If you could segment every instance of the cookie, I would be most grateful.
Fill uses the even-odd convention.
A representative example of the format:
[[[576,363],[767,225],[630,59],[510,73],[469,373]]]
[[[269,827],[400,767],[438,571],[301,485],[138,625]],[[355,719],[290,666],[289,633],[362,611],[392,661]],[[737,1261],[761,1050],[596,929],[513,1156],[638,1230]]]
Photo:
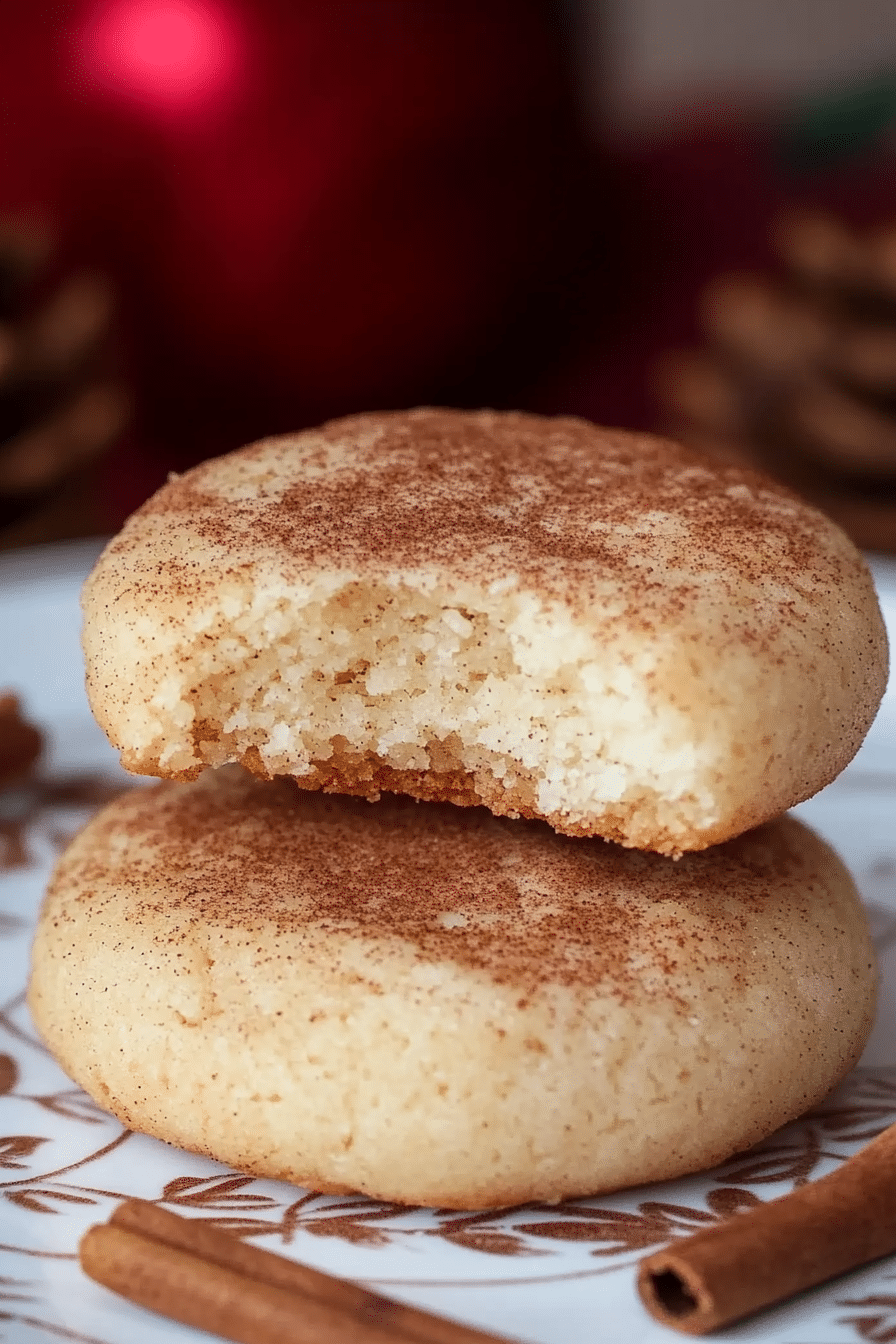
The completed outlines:
[[[102,556],[84,591],[87,684],[94,712],[130,771],[189,781],[207,767],[239,762],[261,776],[292,775],[303,787],[376,797],[382,789],[466,805],[484,804],[496,814],[546,819],[556,830],[673,854],[704,848],[766,821],[824,786],[851,760],[872,720],[887,680],[886,638],[870,575],[852,543],[824,516],[760,474],[721,465],[668,441],[527,414],[425,410],[351,417],[302,434],[264,441],[208,463],[171,482],[133,516]]]
[[[680,860],[558,835],[543,823],[497,819],[488,812],[391,798],[378,803],[302,791],[288,781],[260,783],[232,766],[186,785],[167,782],[126,794],[93,819],[58,862],[35,941],[29,1000],[36,1026],[71,1077],[128,1126],[256,1174],[330,1192],[357,1191],[388,1201],[467,1208],[559,1199],[675,1177],[712,1165],[755,1143],[820,1100],[855,1062],[871,1025],[875,978],[866,923],[850,878],[826,844],[792,818],[778,820],[727,844]]]

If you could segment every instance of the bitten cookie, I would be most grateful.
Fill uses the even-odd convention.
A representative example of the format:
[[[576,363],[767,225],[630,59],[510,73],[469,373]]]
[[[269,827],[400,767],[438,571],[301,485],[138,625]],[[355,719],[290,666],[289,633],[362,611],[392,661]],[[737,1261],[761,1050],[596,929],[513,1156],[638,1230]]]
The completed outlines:
[[[719,842],[774,816],[829,783],[853,756],[873,718],[886,680],[886,638],[869,573],[851,542],[824,516],[760,475],[716,465],[668,441],[593,427],[579,419],[425,410],[351,417],[302,434],[260,442],[174,479],[134,515],[102,556],[84,592],[87,682],[93,710],[130,771],[188,780],[207,767],[238,761],[261,776],[292,775],[304,787],[376,797],[382,789],[547,820],[556,830],[674,854]]]
[[[57,866],[36,934],[29,1002],[38,1030],[73,1079],[129,1126],[252,1172],[327,1191],[359,1191],[385,1200],[468,1208],[564,1198],[683,1175],[750,1146],[821,1099],[856,1060],[871,1024],[875,978],[867,927],[850,878],[825,844],[795,820],[784,818],[708,852],[673,859],[557,835],[542,823],[501,820],[486,812],[393,798],[376,803],[300,791],[289,781],[262,783],[232,768],[187,785],[164,783],[113,801],[77,838]]]

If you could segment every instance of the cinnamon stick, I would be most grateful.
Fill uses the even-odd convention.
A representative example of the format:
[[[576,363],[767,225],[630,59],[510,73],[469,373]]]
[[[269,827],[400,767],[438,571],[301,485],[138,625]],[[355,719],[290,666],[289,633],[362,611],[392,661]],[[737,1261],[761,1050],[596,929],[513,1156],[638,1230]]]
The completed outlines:
[[[167,1317],[244,1344],[368,1344],[497,1344],[496,1337],[429,1314],[245,1243],[211,1226],[180,1217],[154,1205],[134,1199],[115,1209],[108,1224],[91,1228],[80,1241],[79,1253],[82,1269],[91,1278],[132,1301]]]
[[[0,788],[13,782],[25,773],[34,763],[42,750],[43,740],[39,731],[22,717],[18,699],[13,693],[0,693]]]
[[[896,1126],[892,1126],[833,1173],[790,1194],[695,1235],[641,1261],[637,1288],[647,1309],[660,1322],[689,1334],[704,1335],[878,1258],[896,1252]]]

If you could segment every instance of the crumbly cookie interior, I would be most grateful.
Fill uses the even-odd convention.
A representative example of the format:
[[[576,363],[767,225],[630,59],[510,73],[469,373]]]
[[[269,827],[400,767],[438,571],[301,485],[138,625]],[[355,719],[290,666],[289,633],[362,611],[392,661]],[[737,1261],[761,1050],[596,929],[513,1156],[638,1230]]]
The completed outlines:
[[[592,832],[595,807],[627,814],[637,805],[648,828],[702,830],[713,824],[717,808],[711,785],[718,747],[695,737],[693,721],[667,702],[651,702],[657,651],[645,647],[639,667],[610,657],[587,628],[577,627],[569,612],[548,608],[532,593],[494,589],[462,593],[429,585],[414,588],[406,581],[394,584],[353,581],[328,592],[307,592],[304,602],[273,588],[223,592],[216,616],[208,612],[184,642],[185,657],[158,686],[150,708],[160,772],[188,777],[200,768],[241,761],[263,775],[289,774],[313,787],[344,780],[355,762],[355,791],[374,795],[383,772],[356,769],[359,760],[395,772],[427,772],[434,777],[425,796],[438,796],[440,779],[463,775],[473,797],[508,812],[557,817],[563,830]]]

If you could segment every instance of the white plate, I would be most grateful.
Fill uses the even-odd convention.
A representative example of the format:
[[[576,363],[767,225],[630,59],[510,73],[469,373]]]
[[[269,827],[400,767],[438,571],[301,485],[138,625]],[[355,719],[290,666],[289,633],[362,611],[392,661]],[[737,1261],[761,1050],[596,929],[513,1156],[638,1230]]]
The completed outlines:
[[[517,1339],[548,1344],[651,1344],[682,1338],[649,1320],[634,1294],[634,1268],[640,1255],[746,1204],[772,1198],[831,1169],[896,1117],[896,696],[890,692],[865,747],[843,777],[798,811],[838,847],[855,874],[871,912],[884,978],[879,1019],[861,1065],[829,1102],[749,1154],[705,1175],[614,1196],[474,1215],[402,1209],[368,1200],[311,1195],[283,1184],[253,1179],[126,1131],[72,1086],[35,1038],[23,1002],[31,928],[54,853],[103,796],[123,780],[114,754],[89,716],[82,683],[77,592],[98,548],[93,542],[0,557],[0,687],[16,688],[52,740],[44,781],[38,788],[0,798],[0,954],[0,1339],[20,1344],[65,1340],[107,1344],[195,1344],[209,1337],[152,1316],[107,1293],[80,1275],[76,1258],[77,1238],[124,1197],[137,1195],[233,1229],[267,1247],[339,1275],[353,1277],[401,1299]],[[896,1341],[896,1259],[850,1275],[724,1335],[772,1344],[835,1344],[840,1341]],[[890,630],[896,629],[896,563],[881,560],[874,568]]]

